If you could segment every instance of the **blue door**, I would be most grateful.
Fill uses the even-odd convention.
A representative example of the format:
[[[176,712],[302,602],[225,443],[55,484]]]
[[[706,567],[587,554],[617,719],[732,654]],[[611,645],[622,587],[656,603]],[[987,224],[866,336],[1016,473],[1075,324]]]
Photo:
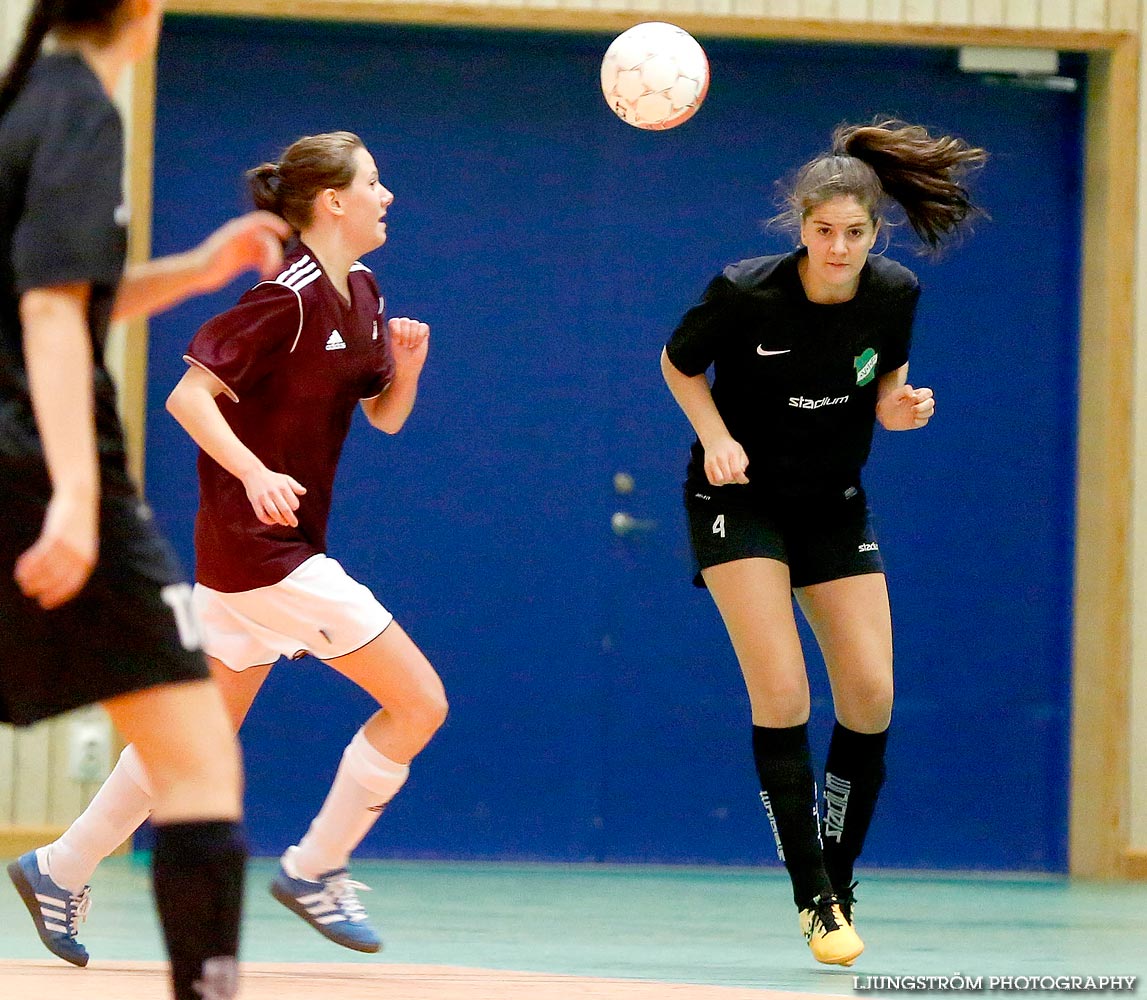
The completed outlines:
[[[924,286],[911,377],[937,389],[938,417],[924,433],[878,436],[868,482],[890,575],[898,651],[898,698],[888,789],[865,860],[888,866],[1064,870],[1065,865],[1081,103],[1075,94],[992,86],[956,71],[954,53],[704,40],[714,69],[709,99],[695,119],[666,134],[640,133],[613,117],[596,88],[603,36],[303,25],[171,17],[160,52],[156,155],[155,250],[178,249],[244,206],[239,177],[301,134],[347,127],[363,135],[395,197],[388,245],[370,258],[392,315],[415,315],[433,324],[431,355],[414,417],[393,440],[356,423],[343,459],[332,518],[331,551],[390,607],[444,675],[452,718],[414,767],[409,784],[362,847],[367,854],[415,857],[760,862],[773,854],[755,792],[746,697],[722,627],[707,594],[693,588],[679,494],[690,431],[661,382],[657,355],[677,319],[726,261],[788,248],[789,238],[763,225],[775,211],[774,181],[823,148],[835,124],[888,113],[964,134],[996,154],[976,190],[995,218],[939,265],[916,260],[899,234],[888,252],[919,270]],[[245,727],[251,838],[257,852],[276,853],[299,836],[319,804],[345,744],[372,706],[331,672],[307,661],[278,668]],[[195,494],[192,449],[161,408],[182,367],[180,352],[200,321],[235,300],[239,287],[176,310],[153,323],[148,492],[187,562]],[[809,645],[818,752],[832,723],[822,665]]]

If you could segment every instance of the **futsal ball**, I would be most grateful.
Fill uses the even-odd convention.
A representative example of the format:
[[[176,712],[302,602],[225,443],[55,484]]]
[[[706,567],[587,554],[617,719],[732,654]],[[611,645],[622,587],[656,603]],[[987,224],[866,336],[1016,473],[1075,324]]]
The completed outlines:
[[[698,110],[706,95],[709,83],[709,64],[703,49],[689,33],[677,26],[662,22],[645,22],[626,30],[611,43],[603,58],[601,69],[601,85],[606,102],[621,119],[635,127],[648,130],[670,129],[686,121]]]

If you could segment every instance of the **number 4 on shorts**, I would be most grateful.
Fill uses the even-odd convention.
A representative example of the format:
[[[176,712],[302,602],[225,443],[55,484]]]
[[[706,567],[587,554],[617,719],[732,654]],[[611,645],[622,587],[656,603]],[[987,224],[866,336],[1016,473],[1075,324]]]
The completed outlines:
[[[712,526],[712,533],[718,535],[722,538],[726,538],[725,527],[725,514],[720,514],[715,519]]]

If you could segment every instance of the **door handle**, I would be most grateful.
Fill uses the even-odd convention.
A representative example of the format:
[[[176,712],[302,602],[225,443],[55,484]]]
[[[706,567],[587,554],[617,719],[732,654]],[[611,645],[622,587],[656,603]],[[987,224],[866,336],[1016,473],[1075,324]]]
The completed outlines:
[[[623,511],[617,511],[611,516],[610,525],[615,535],[623,538],[633,534],[644,534],[655,530],[657,524],[656,520],[636,518]]]

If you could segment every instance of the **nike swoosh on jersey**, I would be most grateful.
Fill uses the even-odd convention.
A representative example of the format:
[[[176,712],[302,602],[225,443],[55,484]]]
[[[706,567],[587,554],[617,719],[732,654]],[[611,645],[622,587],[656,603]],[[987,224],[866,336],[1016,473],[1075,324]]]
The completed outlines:
[[[791,349],[779,350],[766,350],[759,344],[757,348],[757,353],[762,356],[771,356],[785,354],[791,352]]]

